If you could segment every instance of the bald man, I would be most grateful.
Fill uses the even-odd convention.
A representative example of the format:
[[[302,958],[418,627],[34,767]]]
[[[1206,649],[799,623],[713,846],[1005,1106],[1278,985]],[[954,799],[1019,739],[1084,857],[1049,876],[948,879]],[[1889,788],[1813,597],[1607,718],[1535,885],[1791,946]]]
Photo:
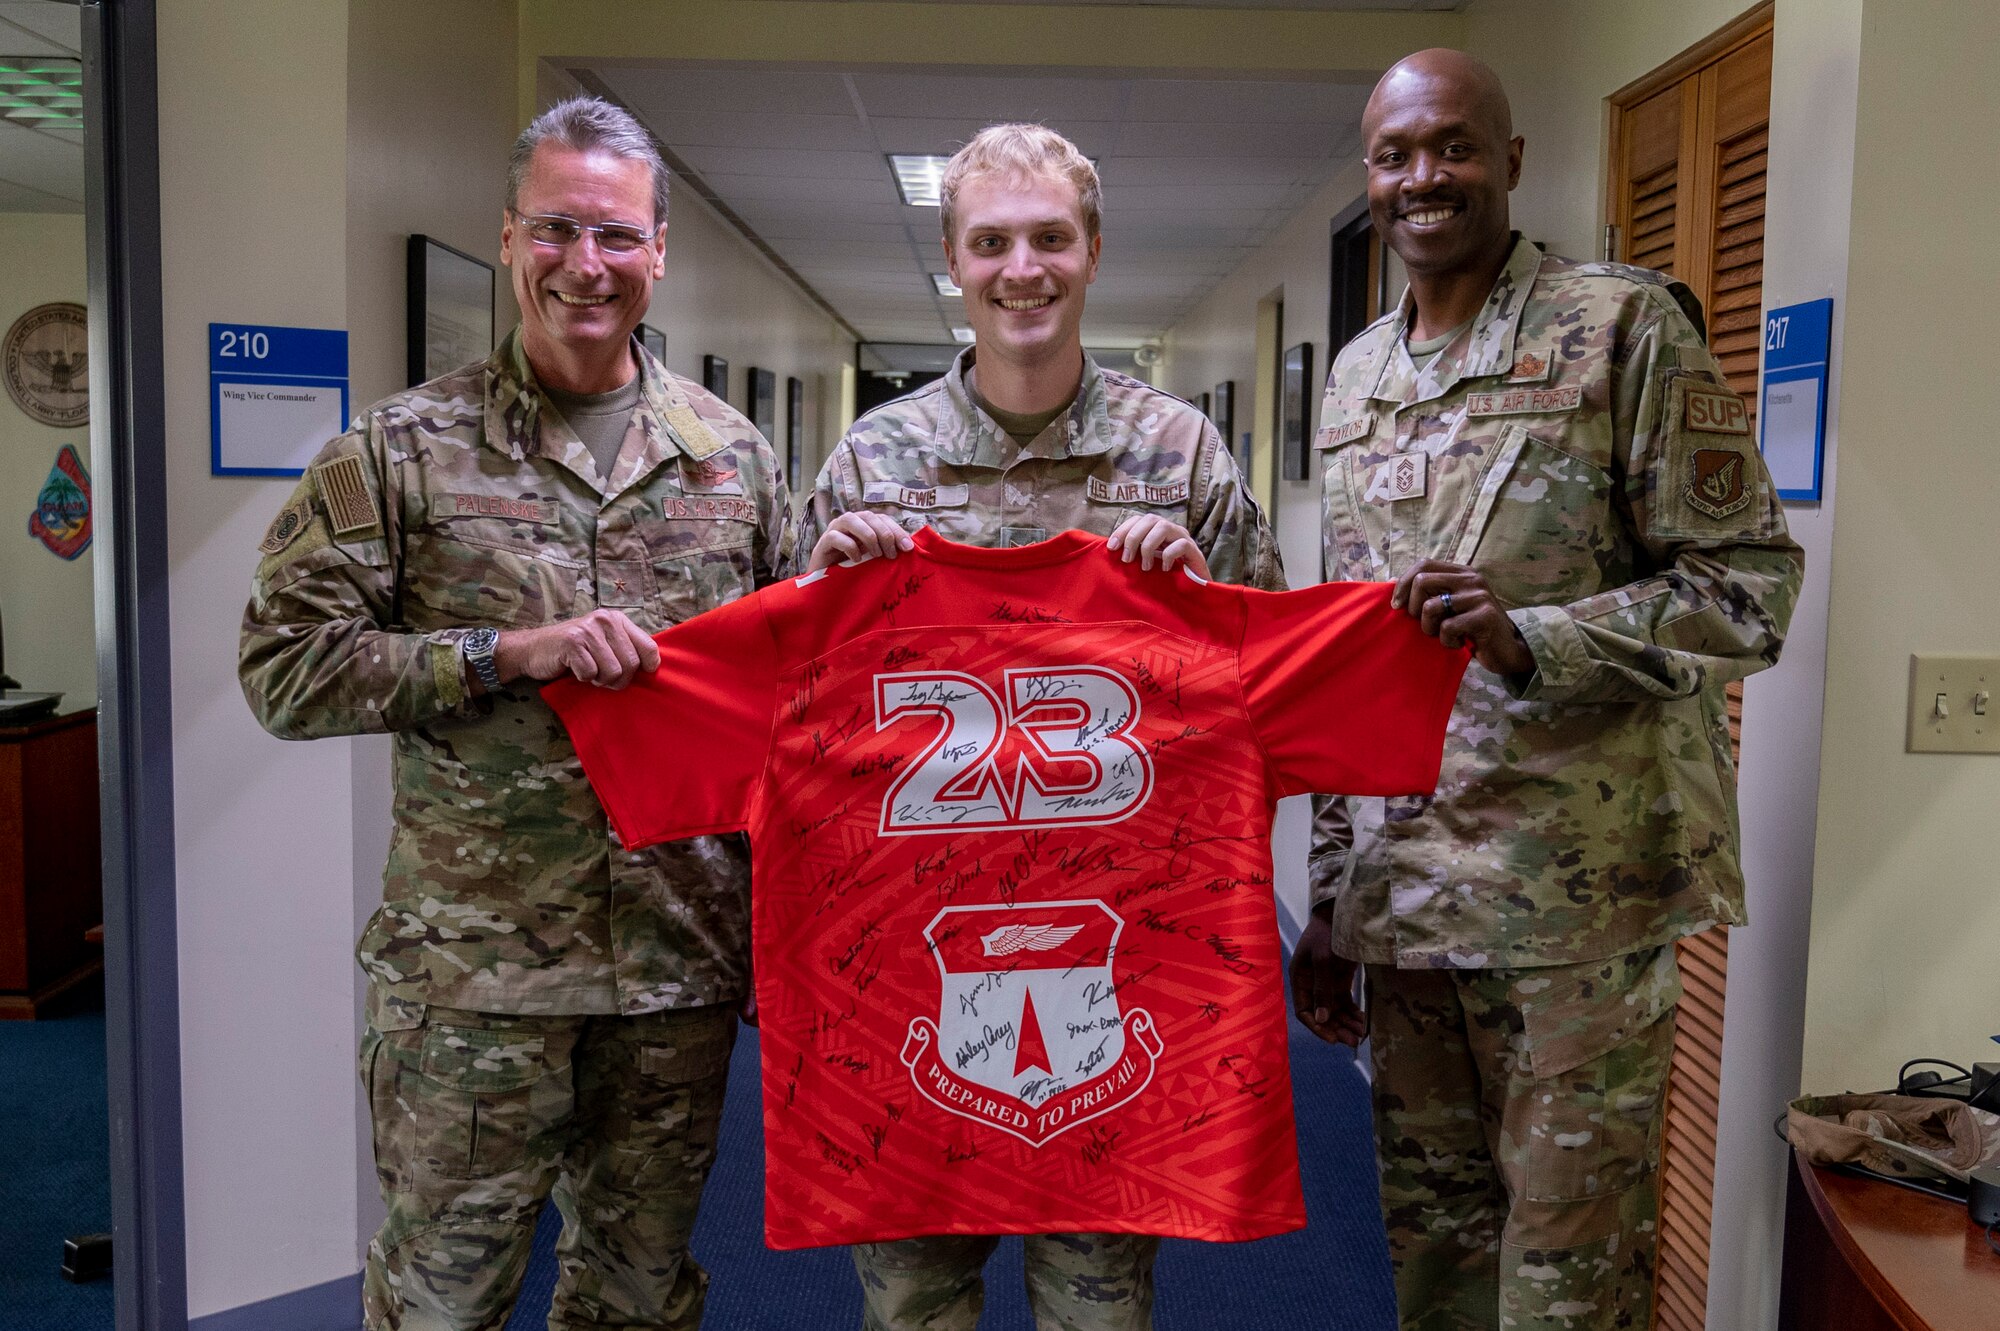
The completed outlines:
[[[1490,69],[1457,51],[1432,50],[1395,65],[1375,88],[1363,121],[1371,221],[1411,274],[1402,303],[1337,355],[1315,441],[1324,461],[1324,571],[1329,578],[1394,581],[1393,601],[1448,644],[1470,643],[1475,657],[1456,705],[1433,798],[1322,801],[1315,820],[1311,920],[1291,965],[1300,1019],[1324,1038],[1354,1044],[1371,1031],[1377,1151],[1403,1328],[1645,1328],[1650,1322],[1660,1108],[1680,991],[1674,940],[1745,916],[1723,685],[1775,662],[1802,571],[1742,403],[1707,352],[1692,294],[1658,272],[1550,258],[1510,229],[1508,203],[1524,158],[1502,87]],[[1357,968],[1365,969],[1367,1015],[1353,996]]]

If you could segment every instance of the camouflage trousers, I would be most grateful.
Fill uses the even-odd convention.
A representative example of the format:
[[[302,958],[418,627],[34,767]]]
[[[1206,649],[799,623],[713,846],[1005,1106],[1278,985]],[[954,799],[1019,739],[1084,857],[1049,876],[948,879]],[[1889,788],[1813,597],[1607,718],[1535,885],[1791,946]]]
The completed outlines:
[[[1490,1328],[1643,1331],[1650,1325],[1655,1248],[1660,1107],[1671,1053],[1680,982],[1671,946],[1577,965],[1506,970],[1407,970],[1367,966],[1374,1077],[1374,1114],[1382,1200],[1403,1331],[1485,1331]]]
[[[692,1331],[700,1322],[707,1277],[686,1250],[717,1139],[736,1016],[730,1007],[701,1007],[638,1016],[524,1016],[464,1011],[399,1002],[371,989],[359,1063],[373,1118],[374,1156],[388,1216],[367,1250],[363,1305],[368,1331],[500,1331],[514,1306],[542,1201],[552,1195],[563,1219],[550,1328],[641,1327]]]
[[[1037,1331],[1151,1331],[1153,1298],[1152,1270],[1160,1239],[1142,1235],[1061,1233],[1024,1237],[1025,1281]],[[998,1237],[947,1235],[855,1246],[852,1251],[864,1296],[863,1331],[976,1331],[984,1300],[982,1270],[999,1242]]]

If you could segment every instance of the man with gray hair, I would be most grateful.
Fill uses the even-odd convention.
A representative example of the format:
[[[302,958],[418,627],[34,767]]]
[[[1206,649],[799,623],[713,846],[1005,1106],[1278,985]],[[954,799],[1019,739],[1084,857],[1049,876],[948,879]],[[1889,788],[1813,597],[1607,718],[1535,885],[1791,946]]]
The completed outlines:
[[[748,852],[740,838],[699,838],[633,852],[619,846],[539,683],[566,676],[615,690],[659,662],[650,634],[773,581],[787,536],[785,487],[768,444],[741,414],[656,362],[633,337],[664,267],[667,173],[650,135],[619,107],[580,97],[543,112],[514,145],[501,240],[522,323],[488,359],[376,404],[319,453],[264,538],[241,636],[240,681],[261,724],[284,739],[388,731],[395,736],[394,828],[382,899],[358,946],[369,982],[360,1062],[387,1218],[368,1250],[363,1298],[369,1331],[485,1331],[508,1321],[543,1200],[553,1195],[564,1222],[550,1327],[698,1327],[706,1279],[686,1248],[714,1150],[737,1006],[747,998]]]

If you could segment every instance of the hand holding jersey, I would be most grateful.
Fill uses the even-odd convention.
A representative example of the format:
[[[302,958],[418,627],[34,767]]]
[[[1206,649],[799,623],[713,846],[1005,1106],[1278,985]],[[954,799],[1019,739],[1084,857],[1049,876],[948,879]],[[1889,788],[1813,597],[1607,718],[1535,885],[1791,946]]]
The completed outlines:
[[[1186,529],[1158,515],[1142,514],[1127,518],[1106,538],[1109,548],[1127,562],[1139,559],[1143,569],[1159,568],[1170,571],[1183,564],[1203,579],[1211,576],[1205,559]],[[894,521],[879,513],[859,512],[835,516],[813,548],[806,571],[817,571],[838,562],[857,562],[874,557],[893,558],[912,547],[909,534]]]

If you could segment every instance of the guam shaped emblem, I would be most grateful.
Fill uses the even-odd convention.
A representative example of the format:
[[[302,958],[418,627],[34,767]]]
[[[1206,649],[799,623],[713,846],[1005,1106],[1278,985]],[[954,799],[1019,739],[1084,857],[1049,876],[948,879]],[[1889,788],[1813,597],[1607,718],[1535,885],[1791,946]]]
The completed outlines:
[[[29,534],[38,539],[53,553],[67,560],[75,560],[92,542],[90,480],[73,445],[63,445],[39,493],[36,507],[28,522]]]
[[[941,989],[937,1020],[912,1019],[901,1056],[919,1092],[944,1110],[1010,1133],[1035,1147],[1136,1097],[1150,1082],[1163,1045],[1150,1014],[1141,1008],[1122,1012],[1113,966],[1124,921],[1100,900],[1076,900],[1005,906],[946,907],[924,929],[927,947],[939,966]]]
[[[58,427],[82,426],[88,422],[88,356],[85,306],[69,302],[56,302],[35,307],[17,319],[0,342],[0,367],[10,395],[23,412],[42,424]]]

